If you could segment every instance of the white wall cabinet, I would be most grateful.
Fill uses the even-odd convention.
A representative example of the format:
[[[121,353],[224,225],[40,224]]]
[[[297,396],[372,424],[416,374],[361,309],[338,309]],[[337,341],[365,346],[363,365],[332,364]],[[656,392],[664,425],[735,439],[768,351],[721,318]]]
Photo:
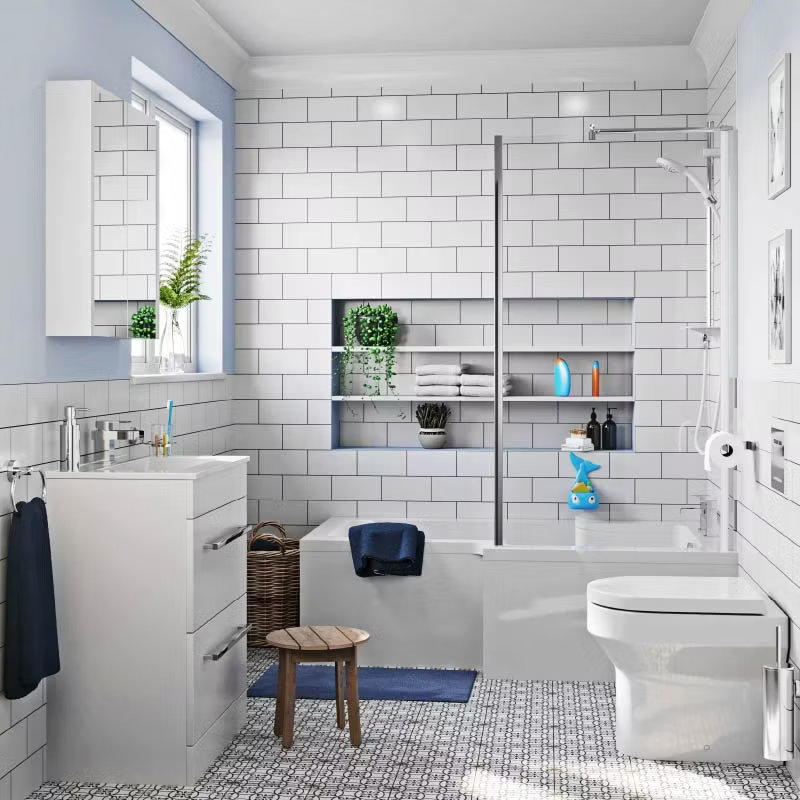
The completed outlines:
[[[155,303],[158,286],[157,184],[158,166],[158,125],[154,120],[90,81],[48,81],[46,89],[46,334],[50,336],[99,336],[127,338],[130,314],[140,306]]]

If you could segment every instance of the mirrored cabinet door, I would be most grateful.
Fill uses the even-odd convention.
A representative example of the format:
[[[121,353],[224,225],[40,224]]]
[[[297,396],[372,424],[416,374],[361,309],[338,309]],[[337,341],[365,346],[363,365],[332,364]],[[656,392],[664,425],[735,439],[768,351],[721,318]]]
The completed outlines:
[[[60,81],[47,84],[46,185],[46,253],[47,336],[97,336],[123,338],[129,337],[131,315],[146,304],[155,307],[158,290],[158,158],[156,121],[90,81]]]

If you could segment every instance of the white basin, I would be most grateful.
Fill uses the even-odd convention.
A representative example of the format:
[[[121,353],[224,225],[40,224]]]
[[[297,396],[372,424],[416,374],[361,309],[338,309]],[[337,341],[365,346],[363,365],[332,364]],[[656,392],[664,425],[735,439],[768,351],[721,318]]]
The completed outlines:
[[[151,456],[133,460],[114,463],[102,463],[86,465],[78,472],[47,472],[47,479],[72,478],[78,477],[90,479],[142,479],[155,478],[194,479],[225,468],[238,461],[249,460],[248,456],[178,456],[156,457]]]
[[[111,471],[115,472],[160,473],[196,473],[215,468],[220,462],[212,456],[168,456],[166,457],[147,457],[130,461],[114,464],[107,468]]]

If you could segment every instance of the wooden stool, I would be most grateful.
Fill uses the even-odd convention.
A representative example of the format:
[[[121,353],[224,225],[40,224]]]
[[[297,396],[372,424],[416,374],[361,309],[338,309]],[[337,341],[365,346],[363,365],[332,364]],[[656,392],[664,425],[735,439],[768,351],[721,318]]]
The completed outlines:
[[[341,730],[345,727],[344,692],[344,674],[346,669],[347,703],[351,745],[358,747],[361,743],[356,647],[369,639],[369,634],[364,631],[348,627],[330,626],[283,628],[272,632],[265,637],[268,644],[279,649],[279,669],[274,730],[275,736],[282,736],[282,743],[285,748],[291,747],[293,742],[293,729],[296,689],[296,667],[297,663],[335,662],[336,705],[337,725]]]

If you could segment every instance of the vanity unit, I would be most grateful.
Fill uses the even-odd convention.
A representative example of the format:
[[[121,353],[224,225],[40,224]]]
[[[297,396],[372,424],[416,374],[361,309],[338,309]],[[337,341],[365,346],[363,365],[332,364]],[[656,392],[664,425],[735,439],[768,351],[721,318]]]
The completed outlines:
[[[193,784],[244,726],[246,709],[246,457],[177,457],[139,459],[88,471],[47,473],[48,497],[62,670],[48,681],[48,778],[56,780],[82,780],[122,783],[180,785]]]

